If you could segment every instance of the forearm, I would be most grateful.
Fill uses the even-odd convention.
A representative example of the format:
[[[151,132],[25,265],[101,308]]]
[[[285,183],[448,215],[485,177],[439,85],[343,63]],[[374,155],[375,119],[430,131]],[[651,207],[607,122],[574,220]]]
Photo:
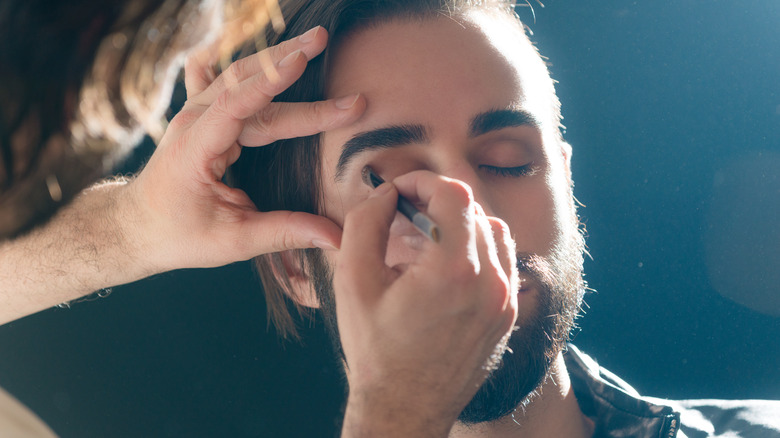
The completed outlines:
[[[0,325],[5,323],[93,292],[102,288],[130,282],[155,273],[155,269],[142,260],[143,245],[136,237],[135,230],[140,230],[139,219],[134,213],[134,203],[124,180],[100,184],[83,192],[68,206],[60,211],[50,222],[19,238],[0,243]]]

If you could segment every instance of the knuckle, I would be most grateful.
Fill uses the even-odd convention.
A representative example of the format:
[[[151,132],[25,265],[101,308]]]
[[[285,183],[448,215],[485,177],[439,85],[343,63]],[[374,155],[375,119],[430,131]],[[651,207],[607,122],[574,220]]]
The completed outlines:
[[[219,95],[209,109],[217,115],[229,114],[229,108],[231,108],[231,99],[232,101],[230,90],[227,90]]]
[[[473,191],[469,185],[461,181],[453,179],[448,179],[440,188],[439,190],[455,203],[456,203],[465,207],[473,203],[474,199]]]
[[[274,127],[279,114],[279,107],[272,105],[267,107],[247,120],[248,129],[251,129],[253,135],[262,139],[266,142],[270,142],[276,139],[273,134],[273,125]]]
[[[494,241],[499,245],[499,248],[505,247],[507,252],[511,255],[515,253],[515,242],[511,234],[511,230],[508,224],[500,218],[494,217],[488,217],[488,221],[492,230]]]
[[[172,129],[177,130],[185,128],[189,126],[193,123],[198,119],[200,115],[200,111],[195,111],[194,109],[185,107],[183,110],[176,114],[176,116],[170,121],[169,126]]]
[[[232,88],[222,93],[216,100],[212,106],[217,115],[226,116],[231,119],[240,120],[244,118],[244,115],[251,111],[247,104],[249,100],[240,99],[238,95],[240,91],[237,86]]]
[[[295,248],[295,241],[294,237],[291,233],[286,230],[281,229],[274,233],[274,237],[272,240],[272,251],[274,252],[283,251],[289,249]]]
[[[281,60],[287,53],[290,45],[290,40],[287,40],[275,45],[267,48],[261,51],[253,56],[260,58],[265,56],[275,61]]]
[[[505,221],[500,218],[496,217],[489,217],[488,220],[494,234],[497,238],[502,238],[509,235],[509,226]]]
[[[238,60],[229,65],[220,75],[220,77],[224,82],[227,87],[231,86],[238,83],[245,73],[246,69],[243,60]]]
[[[325,105],[321,101],[308,104],[301,113],[302,121],[305,125],[311,126],[319,130],[323,130],[329,127],[326,121],[328,116]]]
[[[279,72],[277,71],[272,74],[268,72],[264,72],[260,74],[259,79],[252,82],[252,88],[250,92],[255,95],[263,97],[270,102],[276,96],[285,90],[290,84],[290,83],[283,78],[278,76]]]
[[[270,126],[272,126],[279,117],[281,108],[279,105],[269,105],[257,114],[257,116],[253,118],[256,124],[260,127],[266,129]]]

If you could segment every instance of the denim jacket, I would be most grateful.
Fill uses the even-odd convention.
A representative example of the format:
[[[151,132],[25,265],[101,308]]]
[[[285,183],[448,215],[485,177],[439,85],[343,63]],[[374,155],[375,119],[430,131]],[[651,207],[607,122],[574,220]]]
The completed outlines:
[[[708,437],[737,438],[753,437],[758,438],[780,437],[780,401],[752,400],[731,401],[727,400],[693,400],[677,401],[641,396],[629,385],[621,379],[598,365],[595,360],[579,351],[575,346],[569,345],[568,350],[564,356],[574,392],[583,413],[596,423],[594,438],[704,438]]]

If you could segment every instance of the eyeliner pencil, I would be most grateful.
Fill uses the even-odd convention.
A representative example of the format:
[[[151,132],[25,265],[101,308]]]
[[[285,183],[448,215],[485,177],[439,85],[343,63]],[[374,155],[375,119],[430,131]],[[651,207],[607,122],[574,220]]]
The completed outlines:
[[[406,198],[399,194],[398,201],[397,210],[412,222],[413,225],[433,242],[439,242],[440,238],[439,228],[429,217],[419,210]],[[377,175],[370,166],[365,166],[362,171],[362,177],[364,182],[371,187],[375,188],[385,182],[382,178]]]

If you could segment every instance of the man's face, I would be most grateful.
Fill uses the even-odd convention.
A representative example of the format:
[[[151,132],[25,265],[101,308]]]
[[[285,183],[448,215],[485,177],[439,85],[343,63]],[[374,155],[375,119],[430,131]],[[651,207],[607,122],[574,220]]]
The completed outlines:
[[[367,111],[356,124],[322,134],[322,163],[324,214],[342,226],[347,212],[367,197],[371,190],[361,180],[361,169],[368,164],[387,181],[414,170],[427,170],[467,183],[487,215],[502,218],[509,226],[517,246],[522,271],[540,284],[520,307],[516,332],[510,344],[522,370],[509,369],[504,371],[512,382],[530,376],[508,403],[512,409],[537,387],[548,368],[529,370],[540,363],[547,363],[558,346],[550,344],[548,335],[565,336],[571,323],[563,320],[560,330],[554,327],[560,318],[543,318],[538,315],[576,313],[578,291],[568,289],[580,289],[581,246],[570,191],[568,153],[556,135],[554,93],[538,56],[527,42],[520,42],[521,31],[516,25],[474,13],[460,22],[445,18],[416,21],[395,21],[356,33],[338,45],[327,90],[328,97],[362,93],[368,101]],[[399,214],[391,227],[386,262],[390,267],[413,262],[423,237]],[[506,413],[505,406],[494,413],[466,415],[472,421],[485,421]],[[480,404],[497,404],[488,397]]]

